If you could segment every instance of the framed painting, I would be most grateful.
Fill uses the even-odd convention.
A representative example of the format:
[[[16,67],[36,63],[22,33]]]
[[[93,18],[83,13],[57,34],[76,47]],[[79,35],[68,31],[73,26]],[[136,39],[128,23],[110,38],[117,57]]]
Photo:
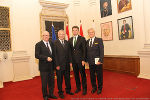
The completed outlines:
[[[100,6],[101,18],[111,15],[112,15],[112,9],[111,4],[111,0],[100,0]]]
[[[117,0],[117,3],[118,13],[124,12],[132,9],[131,2],[131,0]]]
[[[113,32],[112,25],[112,21],[104,23],[101,24],[101,34],[102,38],[104,41],[108,41],[113,40]]]
[[[119,40],[132,39],[134,39],[134,34],[133,27],[133,23],[132,16],[128,16],[130,17],[126,17],[124,18],[118,19],[118,30]]]

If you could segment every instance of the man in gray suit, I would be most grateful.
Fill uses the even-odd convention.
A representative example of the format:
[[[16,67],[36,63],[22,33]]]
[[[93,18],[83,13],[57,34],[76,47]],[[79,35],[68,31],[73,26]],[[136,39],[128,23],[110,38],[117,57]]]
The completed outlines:
[[[58,38],[60,39],[55,40],[54,43],[55,59],[56,68],[57,80],[58,92],[60,98],[64,99],[64,95],[62,89],[63,77],[64,77],[66,88],[66,94],[73,95],[73,93],[71,91],[70,75],[70,64],[69,66],[70,60],[69,62],[70,58],[69,60],[70,57],[69,48],[70,50],[68,41],[64,40],[65,38],[65,34],[63,30],[59,30],[58,33]]]

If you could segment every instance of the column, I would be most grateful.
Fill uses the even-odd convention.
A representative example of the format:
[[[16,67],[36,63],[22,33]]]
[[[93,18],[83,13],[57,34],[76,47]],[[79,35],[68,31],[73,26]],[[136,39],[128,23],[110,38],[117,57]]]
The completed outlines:
[[[143,0],[143,10],[144,20],[143,18],[144,22],[144,26],[145,30],[144,28],[145,31],[142,33],[145,35],[145,39],[144,48],[142,50],[138,51],[138,52],[140,59],[140,75],[137,77],[143,78],[150,79],[150,32],[149,25],[150,21],[149,17],[150,19],[150,12],[149,14],[150,5],[149,7],[150,1],[150,0]]]

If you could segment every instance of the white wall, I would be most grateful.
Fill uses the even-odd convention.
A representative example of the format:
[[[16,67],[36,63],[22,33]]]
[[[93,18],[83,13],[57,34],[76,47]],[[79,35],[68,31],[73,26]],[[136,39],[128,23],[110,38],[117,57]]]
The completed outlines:
[[[91,1],[96,1],[96,5],[90,6],[90,4],[89,0],[78,0],[80,4],[79,6],[74,6],[72,2],[71,5],[72,6],[68,9],[67,10],[68,16],[69,14],[70,30],[70,34],[71,32],[71,28],[73,25],[77,25],[80,26],[80,20],[82,20],[82,24],[83,30],[85,36],[88,37],[87,33],[87,29],[90,27],[93,27],[93,23],[94,24],[96,31],[96,35],[97,37],[101,37],[101,31],[100,24],[103,23],[110,21],[112,21],[113,25],[113,40],[111,41],[104,41],[105,53],[105,55],[137,55],[137,51],[141,49],[143,47],[144,39],[144,32],[143,13],[143,1],[141,0],[132,0],[132,10],[131,10],[118,14],[117,7],[117,0],[111,0],[112,6],[112,15],[102,18],[101,19],[100,10],[100,0],[93,0]],[[134,39],[123,40],[119,40],[118,35],[118,28],[117,19],[123,18],[128,16],[132,16],[133,18],[133,27],[135,36]],[[93,18],[95,21],[95,23],[92,22]]]
[[[23,50],[27,51],[30,56],[31,56],[30,61],[31,76],[34,76],[38,74],[38,66],[36,62],[35,64],[34,49],[34,44],[40,40],[40,15],[41,7],[38,0],[6,0],[0,2],[0,6],[5,6],[10,7],[10,14],[11,32],[12,50],[11,52],[8,52],[9,56],[10,57],[6,60],[2,59],[2,66],[0,66],[0,70],[2,70],[2,73],[0,73],[3,77],[2,76],[2,81],[12,81],[13,77],[13,65],[11,59],[13,50],[14,51]],[[2,56],[3,53],[4,52],[0,52]]]
[[[137,51],[144,47],[143,46],[145,38],[144,34],[143,11],[143,0],[132,0],[132,10],[118,14],[117,9],[117,0],[111,0],[112,2],[112,15],[101,19],[100,15],[99,0],[93,0],[91,1],[96,1],[96,4],[92,6],[89,3],[90,0],[76,0],[79,1],[79,5],[75,6],[73,1],[76,1],[74,0],[46,0],[48,1],[52,1],[64,3],[70,4],[69,5],[68,9],[66,9],[69,19],[69,25],[70,35],[72,34],[71,31],[71,27],[75,25],[80,25],[80,21],[81,19],[82,23],[83,30],[85,37],[88,37],[87,33],[87,29],[91,27],[95,26],[96,32],[97,37],[101,37],[101,31],[100,24],[105,22],[112,21],[113,23],[113,41],[104,41],[105,51],[105,55],[137,55]],[[39,15],[42,8],[41,7],[39,3],[39,0],[0,0],[0,6],[6,6],[10,7],[10,14],[11,30],[12,50],[11,52],[8,52],[9,56],[10,57],[6,60],[2,59],[2,61],[0,65],[1,76],[1,80],[5,82],[8,81],[12,81],[13,77],[13,65],[11,61],[12,53],[12,51],[24,50],[28,52],[28,53],[31,57],[30,59],[30,63],[31,75],[34,76],[38,75],[38,65],[35,60],[34,53],[34,44],[40,40],[40,17]],[[133,16],[133,25],[135,37],[134,39],[124,40],[119,40],[118,35],[118,30],[117,19],[119,19],[128,16]],[[92,22],[93,18],[95,21],[95,23]],[[1,57],[3,52],[0,52]]]

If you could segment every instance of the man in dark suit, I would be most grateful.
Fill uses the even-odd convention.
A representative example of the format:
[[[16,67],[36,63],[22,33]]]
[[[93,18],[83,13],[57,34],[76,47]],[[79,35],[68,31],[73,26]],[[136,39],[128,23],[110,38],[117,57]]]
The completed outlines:
[[[126,20],[123,20],[123,24],[121,28],[121,39],[128,39],[129,37],[129,31],[131,31],[131,29],[128,23],[126,23]]]
[[[77,89],[76,89],[75,93],[77,93],[81,91],[81,84],[79,74],[80,71],[82,82],[82,86],[83,90],[82,94],[85,95],[87,94],[87,84],[86,79],[85,68],[85,64],[86,48],[86,42],[85,38],[78,35],[79,33],[79,28],[78,26],[74,26],[72,27],[73,37],[70,38],[69,41],[70,46],[71,54],[70,66],[73,66],[74,75],[75,77],[76,85]]]
[[[87,61],[89,64],[90,72],[90,76],[92,87],[93,88],[91,92],[92,94],[96,92],[97,88],[96,81],[96,77],[97,75],[98,89],[97,94],[100,94],[102,92],[103,84],[103,68],[102,68],[104,53],[104,47],[102,39],[100,38],[95,37],[95,32],[93,28],[90,28],[88,31],[88,33],[90,38],[91,39],[87,40],[86,48],[87,46]]]
[[[70,64],[69,59],[70,56],[69,53],[70,55],[69,50],[69,46],[68,41],[64,40],[65,36],[65,34],[63,30],[59,30],[58,33],[58,38],[60,39],[55,40],[54,44],[55,58],[56,69],[57,79],[57,84],[59,92],[58,91],[59,97],[63,99],[64,97],[63,91],[62,90],[63,76],[64,76],[66,88],[66,93],[72,95],[74,94],[71,91],[70,76],[70,67],[69,62]]]
[[[54,93],[53,95],[54,87],[54,64],[53,60],[54,62],[54,58],[53,54],[54,54],[53,50],[53,46],[52,42],[49,41],[49,32],[45,31],[42,34],[42,36],[43,40],[42,40],[35,45],[35,58],[39,59],[39,69],[41,78],[42,86],[42,91],[44,100],[48,100],[48,98],[58,99],[56,98],[58,97],[54,96]],[[48,84],[49,94],[49,96],[47,90],[47,86]]]

